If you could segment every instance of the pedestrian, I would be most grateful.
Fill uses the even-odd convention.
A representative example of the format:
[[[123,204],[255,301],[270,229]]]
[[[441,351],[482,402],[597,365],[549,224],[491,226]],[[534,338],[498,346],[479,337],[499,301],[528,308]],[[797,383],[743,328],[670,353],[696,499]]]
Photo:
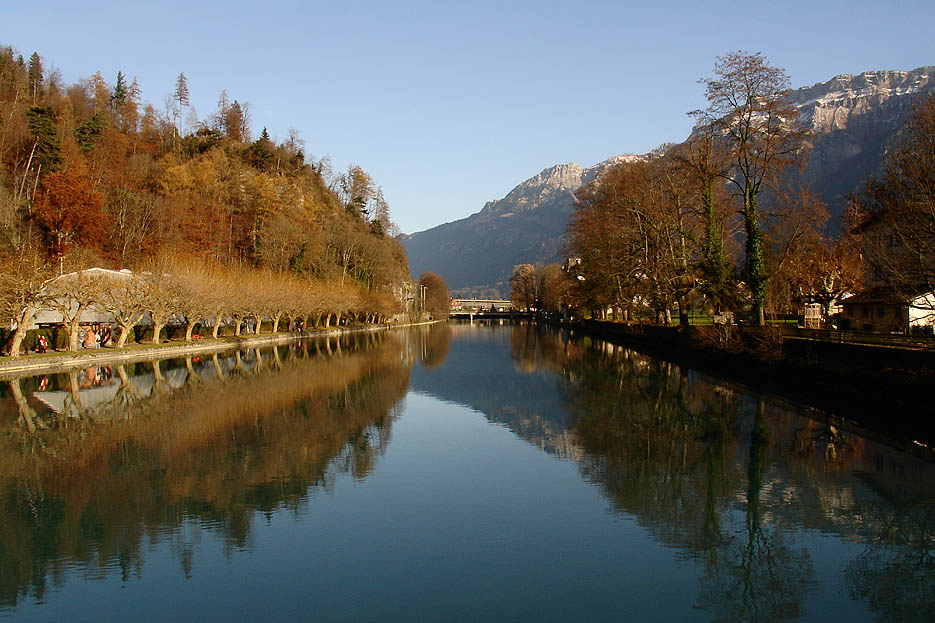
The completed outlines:
[[[92,327],[88,326],[83,327],[84,334],[83,332],[82,346],[87,349],[90,349],[94,348],[95,342],[95,333]]]

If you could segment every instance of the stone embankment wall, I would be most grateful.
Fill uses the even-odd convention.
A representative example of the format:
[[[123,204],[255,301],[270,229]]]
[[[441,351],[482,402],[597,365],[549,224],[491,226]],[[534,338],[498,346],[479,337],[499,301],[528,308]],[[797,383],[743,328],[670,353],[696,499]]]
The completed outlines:
[[[925,438],[935,442],[935,408],[932,399],[932,389],[935,385],[935,350],[899,348],[801,339],[783,339],[779,330],[731,327],[729,336],[713,327],[691,327],[687,330],[671,327],[644,326],[587,320],[579,324],[546,323],[567,329],[573,333],[595,337],[635,348],[721,379],[811,406],[863,425],[916,439]]]

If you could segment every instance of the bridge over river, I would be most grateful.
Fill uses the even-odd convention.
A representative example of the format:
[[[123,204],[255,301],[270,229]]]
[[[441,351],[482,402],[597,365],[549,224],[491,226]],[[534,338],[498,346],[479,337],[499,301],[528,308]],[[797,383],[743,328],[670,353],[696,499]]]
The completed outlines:
[[[457,298],[451,300],[450,317],[462,319],[487,318],[522,318],[531,317],[531,313],[514,309],[511,300],[493,299],[463,299]]]

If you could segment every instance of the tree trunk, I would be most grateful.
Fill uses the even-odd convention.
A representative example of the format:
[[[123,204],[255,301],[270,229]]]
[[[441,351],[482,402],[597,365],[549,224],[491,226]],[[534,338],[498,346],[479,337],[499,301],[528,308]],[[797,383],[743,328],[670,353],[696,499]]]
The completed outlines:
[[[9,354],[11,358],[16,358],[20,356],[19,350],[24,339],[26,334],[24,330],[22,330],[18,327],[12,338],[10,352]]]
[[[766,286],[765,261],[762,246],[762,237],[758,224],[756,196],[748,185],[745,198],[744,222],[746,237],[746,270],[753,299],[752,313],[754,322],[757,326],[765,326],[765,308]]]
[[[160,334],[162,330],[166,324],[165,322],[157,323],[154,321],[153,329],[152,344],[160,344]]]
[[[19,350],[25,338],[28,327],[33,321],[39,310],[37,306],[35,307],[28,307],[21,313],[17,323],[17,328],[13,335],[11,342],[10,357],[15,358],[20,356]]]
[[[196,323],[192,321],[188,321],[186,327],[185,341],[188,342],[194,341],[192,337],[194,328]]]
[[[119,326],[120,332],[116,343],[114,348],[121,348],[125,345],[129,335],[130,330],[132,330],[133,325],[126,325],[120,324]]]
[[[684,297],[680,296],[677,299],[677,304],[679,315],[679,325],[683,327],[689,327],[689,319],[685,304]]]
[[[73,320],[66,324],[66,329],[68,336],[68,343],[67,350],[73,352],[78,352],[78,341],[79,325],[80,313]]]

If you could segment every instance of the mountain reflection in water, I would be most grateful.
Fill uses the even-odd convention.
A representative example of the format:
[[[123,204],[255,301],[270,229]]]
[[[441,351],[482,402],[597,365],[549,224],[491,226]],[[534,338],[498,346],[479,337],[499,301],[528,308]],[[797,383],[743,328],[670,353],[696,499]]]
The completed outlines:
[[[805,599],[830,579],[819,577],[811,544],[802,534],[833,535],[849,543],[861,543],[860,552],[848,562],[843,578],[851,599],[860,600],[885,620],[935,620],[935,474],[928,449],[923,459],[892,443],[867,438],[810,410],[748,393],[703,375],[613,344],[533,325],[514,325],[507,333],[492,325],[453,325],[456,348],[438,372],[413,371],[413,388],[473,407],[541,449],[578,463],[582,477],[598,486],[619,514],[634,517],[660,542],[677,549],[678,556],[703,566],[695,605],[720,620],[794,620],[802,617]],[[512,364],[483,352],[499,341],[501,347],[508,343]]]

